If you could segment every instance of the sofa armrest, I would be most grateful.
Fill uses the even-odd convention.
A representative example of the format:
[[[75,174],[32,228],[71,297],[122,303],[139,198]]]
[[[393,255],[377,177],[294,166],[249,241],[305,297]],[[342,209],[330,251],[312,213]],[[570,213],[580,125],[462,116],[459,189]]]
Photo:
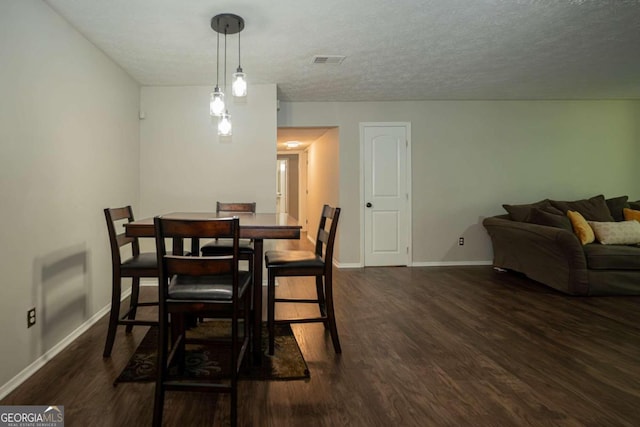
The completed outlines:
[[[503,216],[485,218],[483,224],[492,240],[494,255],[494,266],[520,272],[535,280],[545,284],[563,292],[575,295],[583,295],[588,294],[588,282],[586,257],[581,243],[573,233],[564,229],[536,224],[513,221]]]

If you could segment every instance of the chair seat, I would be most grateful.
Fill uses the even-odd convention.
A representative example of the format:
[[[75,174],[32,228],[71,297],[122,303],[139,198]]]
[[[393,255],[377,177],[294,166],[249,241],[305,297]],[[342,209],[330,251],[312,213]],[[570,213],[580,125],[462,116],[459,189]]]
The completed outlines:
[[[232,277],[229,273],[224,275],[206,276],[189,276],[175,275],[171,280],[168,289],[167,296],[169,300],[192,300],[215,301],[231,301],[232,295]],[[242,294],[250,284],[252,275],[248,272],[242,270],[239,274],[239,292]]]
[[[212,256],[229,254],[232,249],[232,243],[226,240],[222,239],[221,240],[215,241],[210,242],[202,246],[201,250],[203,256]],[[250,240],[246,239],[239,240],[239,255],[252,255],[254,252],[252,244]]]
[[[122,268],[151,269],[157,268],[157,254],[150,252],[146,252],[130,258],[121,263]]]
[[[324,262],[321,257],[310,251],[296,251],[294,250],[280,251],[274,250],[276,251],[267,251],[265,255],[266,265],[267,267],[310,267],[308,268],[317,267],[323,268]]]

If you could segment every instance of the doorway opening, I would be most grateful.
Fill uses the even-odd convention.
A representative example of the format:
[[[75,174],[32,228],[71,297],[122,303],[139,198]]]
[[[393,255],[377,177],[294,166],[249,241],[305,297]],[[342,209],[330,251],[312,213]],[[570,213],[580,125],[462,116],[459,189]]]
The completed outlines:
[[[302,231],[317,230],[320,212],[323,204],[337,205],[339,200],[338,196],[339,168],[339,140],[337,127],[279,127],[278,131],[277,146],[276,199],[277,211],[286,213],[297,220],[302,227]],[[315,236],[308,237],[315,240]]]

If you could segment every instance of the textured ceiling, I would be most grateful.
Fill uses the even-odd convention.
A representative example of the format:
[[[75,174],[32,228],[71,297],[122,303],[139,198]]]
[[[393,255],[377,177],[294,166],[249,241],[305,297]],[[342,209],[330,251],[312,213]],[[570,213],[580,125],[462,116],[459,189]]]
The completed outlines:
[[[242,34],[242,65],[251,83],[277,83],[280,101],[366,101],[448,99],[640,99],[640,1],[634,0],[344,0],[185,0],[45,0],[62,16],[143,85],[204,85],[216,83],[216,34],[210,27],[210,17],[222,12],[237,13],[245,19],[246,27]],[[312,64],[313,55],[346,55],[342,65]],[[232,73],[237,65],[237,36],[229,36],[228,72]]]

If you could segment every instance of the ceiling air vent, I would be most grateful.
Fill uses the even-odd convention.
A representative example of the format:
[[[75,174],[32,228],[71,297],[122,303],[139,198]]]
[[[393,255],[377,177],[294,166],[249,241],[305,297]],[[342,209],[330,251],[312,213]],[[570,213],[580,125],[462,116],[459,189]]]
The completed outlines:
[[[345,56],[341,55],[317,55],[313,57],[312,63],[317,64],[341,64],[345,58]]]

